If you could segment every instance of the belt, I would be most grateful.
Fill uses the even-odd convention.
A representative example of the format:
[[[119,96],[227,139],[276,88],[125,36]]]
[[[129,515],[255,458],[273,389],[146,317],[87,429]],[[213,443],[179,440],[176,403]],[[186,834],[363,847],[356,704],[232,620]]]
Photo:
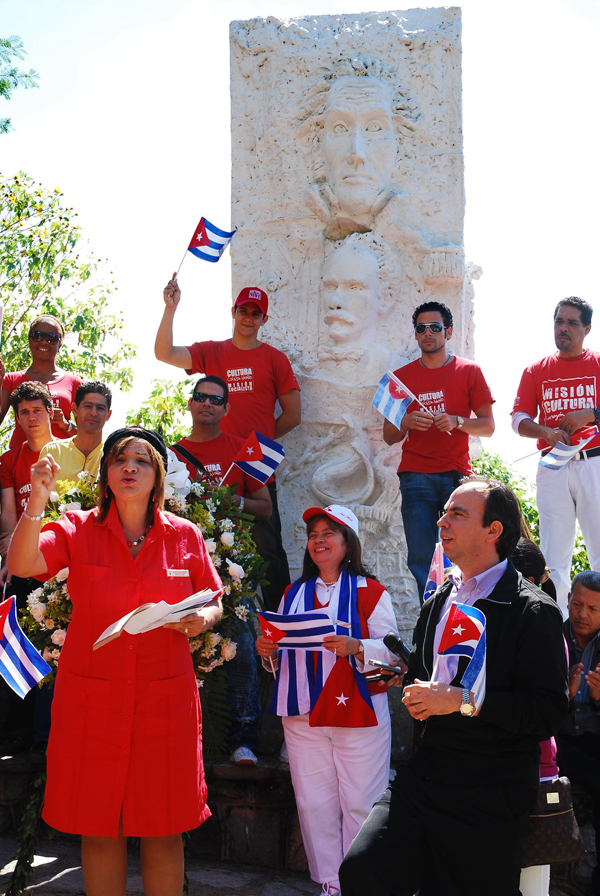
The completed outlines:
[[[594,457],[600,456],[600,447],[591,449],[578,451],[571,459],[572,460],[579,461],[583,459],[590,459]],[[547,449],[541,452],[543,457],[548,454],[551,449]]]

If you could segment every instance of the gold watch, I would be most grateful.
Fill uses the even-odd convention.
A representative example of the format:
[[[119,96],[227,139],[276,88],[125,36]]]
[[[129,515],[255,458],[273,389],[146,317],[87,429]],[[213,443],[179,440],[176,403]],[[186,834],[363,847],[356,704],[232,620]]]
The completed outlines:
[[[463,426],[465,421],[463,417],[456,415],[457,421],[457,429],[462,429]]]
[[[475,710],[471,702],[470,696],[470,692],[468,688],[462,688],[462,702],[460,708],[460,713],[464,716],[470,717],[474,714]]]

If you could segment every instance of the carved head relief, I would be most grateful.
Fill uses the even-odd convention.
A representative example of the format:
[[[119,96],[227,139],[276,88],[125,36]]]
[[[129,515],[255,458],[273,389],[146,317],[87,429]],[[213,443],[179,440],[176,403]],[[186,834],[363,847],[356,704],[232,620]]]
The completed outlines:
[[[379,307],[379,263],[375,252],[367,246],[355,242],[342,245],[333,252],[325,266],[323,274],[323,285],[326,311],[324,320],[328,328],[328,334],[336,345],[353,344],[371,345],[375,337]]]

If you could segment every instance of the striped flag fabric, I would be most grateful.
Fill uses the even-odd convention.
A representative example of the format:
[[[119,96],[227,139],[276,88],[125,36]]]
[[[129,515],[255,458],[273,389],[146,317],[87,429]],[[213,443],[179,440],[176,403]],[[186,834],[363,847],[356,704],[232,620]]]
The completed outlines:
[[[539,465],[555,470],[562,468],[598,434],[598,427],[592,427],[584,430],[577,434],[579,439],[576,443],[569,445],[559,442],[547,453],[541,456],[539,461]]]
[[[258,432],[253,430],[233,462],[238,468],[248,475],[256,479],[264,485],[275,472],[285,456],[285,451],[281,445]]]
[[[280,643],[282,648],[301,650],[317,650],[322,649],[323,638],[327,635],[335,635],[335,629],[329,614],[324,610],[316,610],[295,614],[283,614],[267,611],[259,611],[257,615],[263,636],[274,642]]]
[[[473,694],[475,708],[479,709],[485,699],[486,677],[486,618],[482,611],[466,604],[454,603],[451,607],[438,649],[438,655],[468,656],[470,661],[460,683],[469,689]]]
[[[7,684],[19,697],[24,698],[29,691],[52,671],[50,666],[42,657],[21,629],[18,622],[15,599],[12,597],[0,604],[0,674]]]
[[[373,406],[390,422],[399,429],[402,419],[411,403],[417,400],[410,390],[397,378],[393,372],[387,371],[381,379],[372,402]]]
[[[217,262],[220,258],[237,230],[237,228],[230,232],[224,231],[209,222],[206,218],[202,217],[196,229],[188,247],[189,251],[198,258],[211,262]]]
[[[432,559],[428,575],[428,579],[425,587],[424,596],[425,601],[431,597],[439,587],[444,584],[447,570],[451,569],[453,564],[445,556],[441,542],[437,542]]]

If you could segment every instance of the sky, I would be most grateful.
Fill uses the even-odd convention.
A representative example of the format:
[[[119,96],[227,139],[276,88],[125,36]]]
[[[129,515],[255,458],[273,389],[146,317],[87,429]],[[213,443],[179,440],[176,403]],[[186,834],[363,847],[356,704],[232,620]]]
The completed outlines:
[[[16,131],[0,138],[0,171],[10,175],[21,169],[48,187],[58,186],[76,212],[93,255],[107,260],[118,286],[117,301],[125,316],[127,338],[138,345],[133,392],[117,398],[113,422],[120,423],[126,410],[146,398],[152,378],[178,378],[177,372],[153,359],[153,340],[162,311],[162,287],[179,264],[201,214],[225,230],[230,226],[229,21],[239,19],[361,12],[368,8],[364,0],[268,0],[117,0],[0,0],[3,33],[20,35],[29,54],[22,65],[40,72],[40,90],[17,91],[0,113],[11,117]],[[495,396],[496,435],[484,445],[510,462],[534,451],[534,444],[511,433],[509,413],[523,367],[553,350],[552,313],[558,299],[578,294],[597,306],[599,189],[596,152],[599,145],[597,51],[600,41],[600,4],[595,0],[506,0],[501,4],[463,0],[463,107],[466,199],[465,244],[467,258],[484,269],[475,297],[476,355]],[[179,279],[184,296],[176,319],[175,342],[180,343],[230,336],[230,266],[228,254],[215,266],[186,257]],[[535,473],[535,457],[516,463],[518,471],[530,477]],[[585,344],[600,350],[600,323]]]

